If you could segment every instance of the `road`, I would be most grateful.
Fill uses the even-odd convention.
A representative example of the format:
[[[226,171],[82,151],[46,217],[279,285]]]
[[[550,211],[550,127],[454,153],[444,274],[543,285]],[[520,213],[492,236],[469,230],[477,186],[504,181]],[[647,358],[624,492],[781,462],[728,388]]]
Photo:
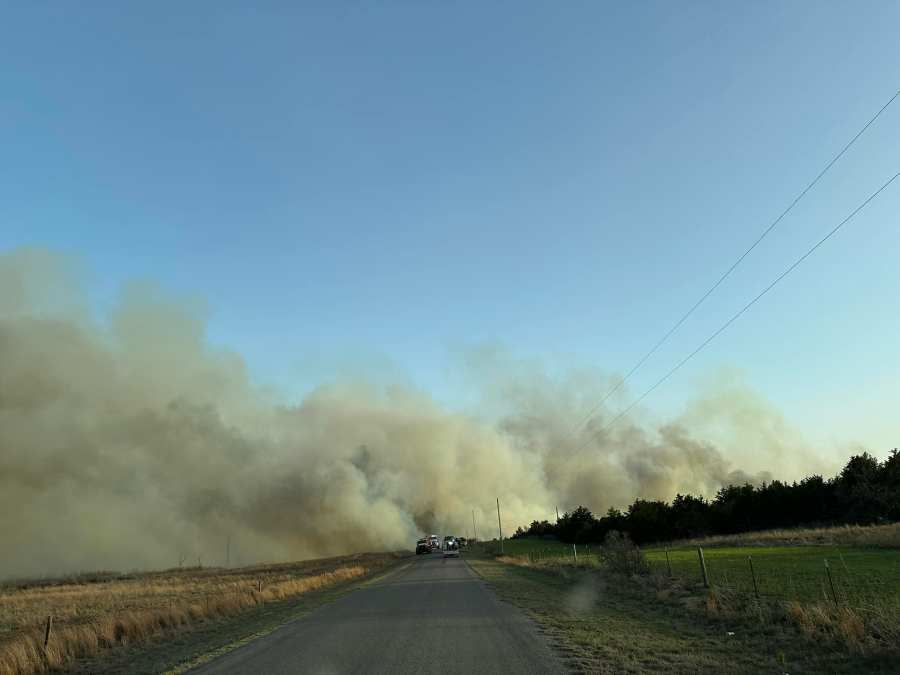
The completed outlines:
[[[461,558],[443,558],[440,553],[418,556],[410,564],[319,609],[192,672],[213,675],[248,673],[276,675],[306,673],[325,675],[352,673],[531,673],[560,673],[566,670],[527,617],[517,609],[500,601]]]

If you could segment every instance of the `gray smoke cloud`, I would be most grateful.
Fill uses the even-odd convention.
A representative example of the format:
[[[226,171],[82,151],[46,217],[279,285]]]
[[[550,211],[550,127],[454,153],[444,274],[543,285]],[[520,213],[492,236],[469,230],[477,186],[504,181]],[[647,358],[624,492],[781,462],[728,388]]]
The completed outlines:
[[[416,537],[429,532],[470,533],[473,508],[481,537],[496,535],[494,498],[499,495],[508,527],[550,517],[554,509],[584,504],[597,511],[630,503],[635,497],[670,498],[678,491],[711,494],[725,482],[757,480],[764,474],[739,449],[801,443],[775,412],[735,384],[730,396],[741,401],[737,426],[729,416],[736,403],[711,395],[689,407],[683,418],[655,426],[624,421],[605,434],[598,431],[610,416],[603,410],[587,431],[573,436],[572,429],[612,382],[606,375],[585,370],[552,376],[534,364],[506,363],[497,354],[471,353],[472,371],[480,373],[478,414],[449,410],[413,387],[344,381],[322,384],[297,405],[287,405],[253,385],[241,356],[212,346],[206,341],[202,307],[171,297],[149,285],[128,285],[108,317],[91,316],[77,265],[69,259],[41,250],[18,250],[0,256],[0,534],[4,543],[0,577],[41,575],[79,570],[172,567],[184,556],[187,564],[223,564],[228,539],[233,563],[294,559],[369,550],[409,548]],[[692,432],[712,419],[721,438],[733,427],[740,433],[727,455]],[[762,457],[769,468],[784,467],[774,455]]]

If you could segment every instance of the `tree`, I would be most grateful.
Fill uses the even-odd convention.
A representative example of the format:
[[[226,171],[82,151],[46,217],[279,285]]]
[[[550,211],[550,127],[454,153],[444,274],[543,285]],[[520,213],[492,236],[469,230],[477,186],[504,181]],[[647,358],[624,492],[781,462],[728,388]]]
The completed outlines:
[[[710,504],[704,498],[678,494],[673,501],[670,509],[671,535],[673,539],[678,539],[698,537],[712,533],[713,529],[712,516],[712,510]]]
[[[885,496],[884,501],[884,515],[888,520],[895,521],[900,520],[900,453],[896,447],[891,452],[889,458],[882,463],[878,481]]]
[[[893,449],[887,460],[881,462],[866,452],[851,457],[838,476],[828,480],[819,475],[813,475],[791,484],[776,480],[756,486],[749,484],[723,486],[711,502],[696,496],[678,494],[671,502],[637,499],[624,512],[612,507],[598,520],[585,505],[563,515],[555,524],[545,521],[533,521],[526,531],[519,527],[515,536],[555,536],[568,543],[602,542],[613,531],[629,535],[634,542],[644,543],[717,534],[726,534],[774,528],[842,523],[859,524],[887,521],[900,521],[900,451]]]
[[[886,500],[879,482],[881,468],[877,459],[864,452],[862,454],[851,457],[837,479],[837,490],[840,507],[844,515],[845,522],[863,524],[877,521],[884,510]]]
[[[670,508],[666,502],[660,501],[649,501],[638,499],[628,508],[627,523],[627,528],[632,540],[639,544],[658,541],[671,538],[671,529],[669,524]]]
[[[559,520],[557,527],[557,532],[560,539],[568,543],[582,543],[587,539],[586,535],[592,530],[596,520],[590,510],[583,506],[579,506],[570,513],[565,513]]]

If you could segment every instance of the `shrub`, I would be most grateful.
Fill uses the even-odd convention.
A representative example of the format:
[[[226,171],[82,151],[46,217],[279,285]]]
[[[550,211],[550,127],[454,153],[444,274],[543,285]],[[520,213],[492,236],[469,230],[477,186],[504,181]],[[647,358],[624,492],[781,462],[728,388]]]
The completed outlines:
[[[627,535],[614,530],[608,533],[601,548],[600,559],[607,568],[615,572],[628,575],[645,575],[649,573],[649,566],[642,552],[630,539]]]

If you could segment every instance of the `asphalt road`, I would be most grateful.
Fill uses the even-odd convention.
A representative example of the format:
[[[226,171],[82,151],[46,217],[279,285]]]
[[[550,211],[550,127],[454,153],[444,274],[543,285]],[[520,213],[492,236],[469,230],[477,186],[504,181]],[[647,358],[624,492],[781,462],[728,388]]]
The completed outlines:
[[[446,558],[437,553],[418,556],[408,565],[317,610],[192,672],[207,674],[267,673],[272,675],[306,673],[325,675],[352,673],[560,673],[566,670],[531,623],[519,610],[498,600],[461,558]]]

